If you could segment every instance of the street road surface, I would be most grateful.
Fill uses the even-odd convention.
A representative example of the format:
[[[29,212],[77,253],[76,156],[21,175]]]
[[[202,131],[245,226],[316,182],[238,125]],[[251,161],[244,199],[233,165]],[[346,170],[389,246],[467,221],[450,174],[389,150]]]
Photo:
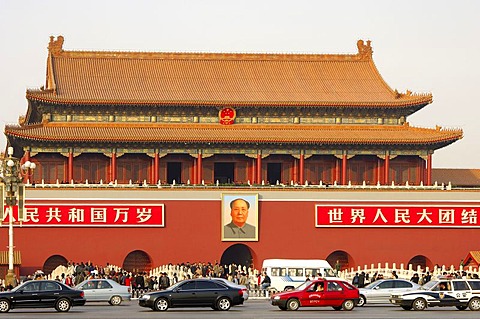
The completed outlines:
[[[215,311],[210,308],[177,308],[169,309],[165,312],[155,312],[147,308],[139,307],[137,300],[124,302],[119,306],[111,306],[106,303],[89,303],[85,306],[72,308],[68,313],[61,314],[52,309],[13,309],[7,314],[0,314],[0,318],[16,319],[20,318],[37,319],[41,318],[96,319],[110,318],[121,319],[140,319],[144,318],[179,319],[187,318],[210,319],[215,318],[222,319],[227,318],[272,319],[277,318],[294,319],[342,318],[360,318],[364,319],[381,318],[425,319],[458,318],[479,318],[480,313],[467,310],[459,311],[455,307],[441,308],[430,308],[424,311],[407,311],[392,305],[376,305],[360,307],[348,312],[344,311],[336,311],[329,307],[323,308],[301,308],[297,311],[283,311],[270,305],[267,300],[248,300],[244,305],[233,307],[227,312]]]

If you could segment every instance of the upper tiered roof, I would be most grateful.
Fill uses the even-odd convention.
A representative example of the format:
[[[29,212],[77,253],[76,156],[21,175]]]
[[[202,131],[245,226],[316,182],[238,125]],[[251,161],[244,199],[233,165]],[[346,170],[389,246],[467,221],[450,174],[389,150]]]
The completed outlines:
[[[398,93],[387,85],[373,63],[370,41],[357,41],[358,52],[354,54],[236,54],[210,53],[180,53],[69,51],[63,49],[63,36],[56,38],[50,37],[46,85],[40,89],[27,91],[27,99],[57,104],[88,104],[99,105],[112,104],[135,105],[187,105],[288,106],[315,106],[393,108],[423,106],[432,102],[432,94]]]
[[[41,124],[26,126],[6,126],[6,135],[25,140],[70,143],[74,142],[107,143],[205,143],[250,144],[254,143],[271,144],[281,143],[294,145],[305,144],[338,145],[342,144],[369,145],[390,145],[429,146],[433,148],[439,148],[447,145],[462,137],[462,131],[437,128],[431,129],[410,127],[408,124],[391,126],[367,125],[264,125],[256,124],[244,125],[197,124],[193,123],[182,124],[140,123],[100,123],[62,123],[49,122]]]

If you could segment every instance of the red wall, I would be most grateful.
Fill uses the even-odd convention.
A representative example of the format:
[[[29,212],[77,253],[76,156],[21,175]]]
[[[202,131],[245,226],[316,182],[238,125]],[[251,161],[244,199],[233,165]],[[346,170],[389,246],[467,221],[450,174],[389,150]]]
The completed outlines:
[[[315,201],[265,201],[259,200],[259,242],[242,242],[251,249],[255,267],[260,268],[263,260],[267,258],[315,258],[324,259],[331,253],[338,250],[343,250],[351,256],[350,266],[361,266],[386,262],[407,264],[410,259],[417,255],[424,255],[434,264],[457,265],[467,254],[469,250],[479,250],[480,233],[479,229],[432,228],[316,228],[314,219]],[[121,266],[127,254],[135,250],[142,250],[150,255],[154,267],[170,263],[219,261],[224,251],[236,242],[221,242],[221,200],[165,200],[165,228],[58,228],[14,227],[14,248],[22,253],[22,274],[29,273],[37,269],[41,269],[46,259],[53,255],[61,255],[74,262],[89,261],[99,265],[112,264]],[[4,248],[8,243],[8,226],[0,228],[0,243]]]

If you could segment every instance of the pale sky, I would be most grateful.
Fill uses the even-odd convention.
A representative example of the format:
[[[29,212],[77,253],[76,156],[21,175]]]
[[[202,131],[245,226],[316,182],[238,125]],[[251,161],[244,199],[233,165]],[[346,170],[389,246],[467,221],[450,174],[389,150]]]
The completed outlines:
[[[342,53],[353,54],[357,52],[356,42],[360,39],[372,41],[374,61],[380,73],[389,86],[402,92],[432,93],[434,102],[407,119],[411,126],[435,128],[436,124],[447,128],[464,129],[464,139],[433,153],[433,168],[480,168],[480,152],[478,148],[480,136],[480,105],[477,99],[480,71],[480,21],[480,0],[403,0],[399,1],[373,0],[316,1],[312,0],[245,0],[239,1],[217,0],[168,0],[163,1],[89,0],[76,1],[58,0],[0,0],[0,72],[1,124],[3,132],[5,124],[18,123],[18,117],[27,113],[26,88],[38,88],[45,83],[47,47],[51,35],[65,37],[64,50],[183,52],[298,53],[312,53],[317,54]],[[3,133],[0,139],[0,149],[5,150],[6,139]]]

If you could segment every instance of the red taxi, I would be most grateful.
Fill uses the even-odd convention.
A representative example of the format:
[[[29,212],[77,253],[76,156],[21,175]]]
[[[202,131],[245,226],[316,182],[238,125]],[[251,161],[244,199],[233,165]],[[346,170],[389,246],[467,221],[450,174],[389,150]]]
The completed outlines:
[[[356,306],[359,300],[359,290],[355,287],[347,282],[340,279],[314,279],[316,280],[307,281],[294,290],[277,293],[271,296],[270,300],[272,305],[277,306],[282,310],[296,310],[300,307],[319,307],[330,306],[337,310],[345,310],[350,311]]]

